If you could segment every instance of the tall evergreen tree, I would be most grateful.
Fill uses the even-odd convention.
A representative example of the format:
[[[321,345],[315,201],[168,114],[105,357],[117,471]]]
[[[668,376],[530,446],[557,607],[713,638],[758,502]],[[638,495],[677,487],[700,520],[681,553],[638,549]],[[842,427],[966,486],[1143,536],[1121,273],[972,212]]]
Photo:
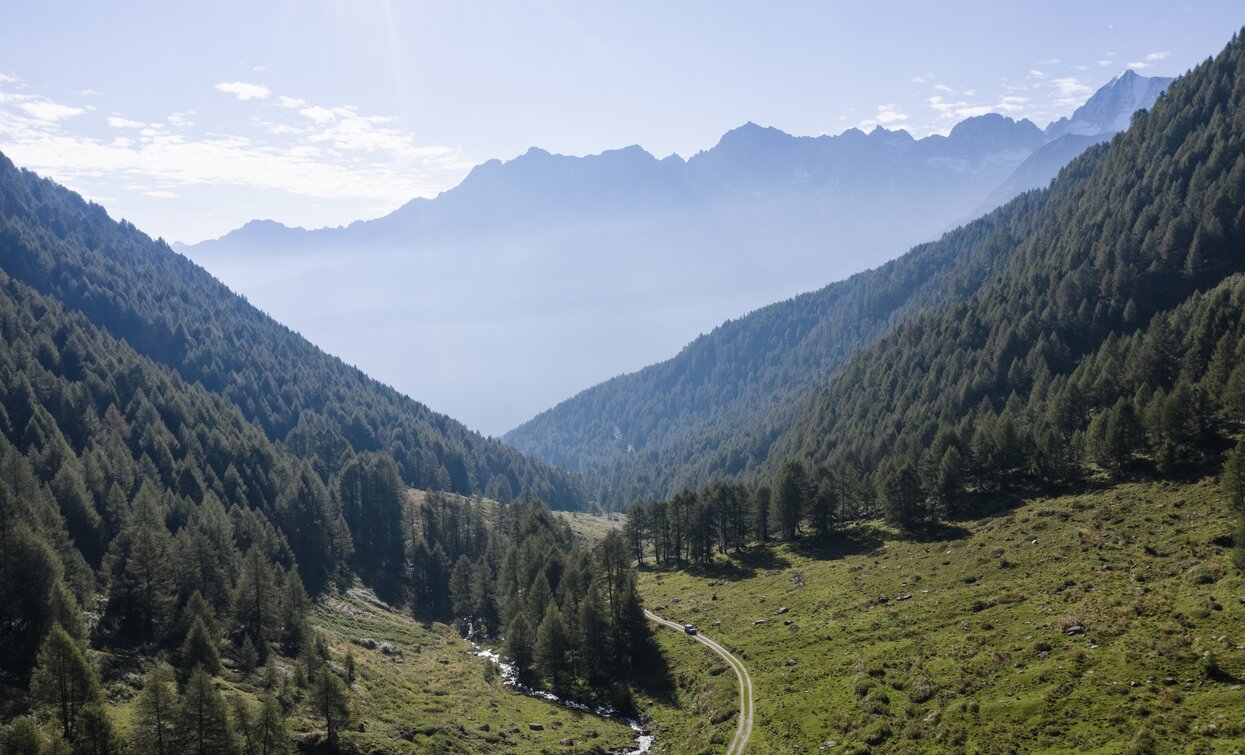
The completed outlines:
[[[340,744],[340,735],[350,724],[352,713],[348,688],[332,669],[324,668],[316,676],[312,689],[310,701],[315,715],[325,724],[325,741],[331,751],[336,751]]]
[[[71,742],[75,741],[81,732],[81,717],[84,709],[103,700],[97,673],[89,661],[81,644],[58,626],[53,626],[39,652],[31,682],[31,692],[34,698],[51,710],[59,723],[62,735]]]
[[[131,743],[135,752],[153,755],[173,755],[177,741],[175,725],[176,695],[171,683],[171,676],[165,668],[156,665],[144,678],[143,688],[138,697],[131,728]]]
[[[809,478],[807,469],[803,463],[797,460],[793,460],[784,464],[779,473],[774,486],[773,502],[777,522],[785,539],[792,540],[797,536],[805,512],[806,502],[809,496]]]
[[[175,712],[175,729],[178,752],[190,755],[232,755],[237,749],[229,719],[226,704],[212,677],[205,671],[199,669],[190,676]]]
[[[534,651],[536,667],[541,675],[549,680],[555,691],[564,692],[568,684],[570,669],[568,655],[570,647],[564,623],[557,605],[552,603],[548,608],[538,629]]]
[[[523,684],[531,684],[534,680],[535,637],[530,623],[525,613],[518,611],[506,629],[506,654],[510,659],[515,669],[518,681]]]
[[[244,633],[250,637],[262,662],[267,658],[268,642],[277,635],[279,613],[277,591],[270,564],[258,546],[253,545],[242,558],[240,573],[234,599],[234,614]],[[291,610],[287,612],[292,620],[297,621],[298,606],[291,606]]]

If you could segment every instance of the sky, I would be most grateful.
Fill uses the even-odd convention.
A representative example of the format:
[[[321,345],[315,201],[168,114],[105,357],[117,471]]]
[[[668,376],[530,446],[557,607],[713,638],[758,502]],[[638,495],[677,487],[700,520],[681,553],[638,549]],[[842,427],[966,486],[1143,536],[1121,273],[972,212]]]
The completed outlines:
[[[708,149],[726,131],[750,120],[798,134],[836,133],[850,127],[905,128],[917,136],[944,131],[963,117],[992,111],[1045,124],[1070,110],[1127,67],[1149,75],[1177,75],[1222,48],[1245,19],[1240,2],[959,2],[865,3],[651,2],[387,2],[383,0],[319,0],[114,3],[0,0],[6,33],[0,52],[0,151],[19,164],[65,184],[156,237],[191,243],[220,235],[257,217],[313,228],[384,215],[409,200],[451,188],[479,161],[517,156],[533,146],[576,156],[637,143],[657,156]]]

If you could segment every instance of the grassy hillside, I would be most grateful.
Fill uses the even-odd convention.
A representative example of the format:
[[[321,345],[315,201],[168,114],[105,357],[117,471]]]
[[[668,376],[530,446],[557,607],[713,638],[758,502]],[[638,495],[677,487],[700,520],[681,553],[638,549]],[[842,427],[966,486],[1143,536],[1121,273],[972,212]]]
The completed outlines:
[[[1213,480],[1192,483],[1140,483],[1107,487],[1083,494],[1030,500],[991,518],[951,527],[929,540],[899,540],[884,526],[857,526],[828,551],[806,550],[803,543],[762,549],[691,572],[645,571],[641,584],[647,605],[674,620],[696,623],[747,663],[755,683],[757,719],[749,753],[811,752],[832,741],[840,753],[880,746],[889,751],[1024,751],[1167,752],[1238,751],[1245,742],[1245,649],[1245,579],[1231,567],[1228,536],[1232,526]]]
[[[475,656],[472,648],[447,624],[418,622],[383,607],[370,593],[355,589],[345,595],[328,598],[312,609],[312,625],[326,633],[333,665],[345,668],[347,653],[353,656],[357,675],[351,687],[357,725],[345,738],[358,752],[409,753],[474,753],[501,750],[518,753],[607,751],[629,747],[634,737],[627,725],[507,691],[499,677],[486,673],[491,663]],[[106,687],[115,722],[123,735],[127,734],[137,695],[134,674],[118,673]],[[228,700],[254,703],[265,682],[259,674],[246,679],[236,672],[225,672],[217,682]],[[324,727],[305,704],[292,710],[288,725],[294,738],[313,736]],[[279,684],[296,671],[291,663],[278,668]],[[561,746],[563,739],[574,739],[576,746]],[[535,731],[529,725],[534,723],[544,727]]]

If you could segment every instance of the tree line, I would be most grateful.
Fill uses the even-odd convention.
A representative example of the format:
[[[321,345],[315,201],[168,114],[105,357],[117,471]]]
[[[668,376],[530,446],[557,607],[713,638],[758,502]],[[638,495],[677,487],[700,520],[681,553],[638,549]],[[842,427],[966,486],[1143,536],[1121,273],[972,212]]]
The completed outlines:
[[[540,503],[486,504],[435,492],[414,498],[391,455],[342,448],[332,465],[310,461],[275,442],[227,400],[142,356],[84,318],[0,271],[0,553],[0,684],[15,692],[16,710],[37,713],[49,751],[110,752],[120,747],[100,695],[96,653],[129,653],[173,678],[153,677],[142,686],[174,718],[191,704],[204,715],[225,708],[229,724],[207,726],[224,743],[198,752],[248,752],[256,719],[280,732],[285,716],[295,711],[324,723],[320,741],[334,747],[353,699],[341,658],[333,658],[307,621],[314,596],[363,582],[384,599],[430,619],[454,618],[454,566],[465,560],[477,568],[473,584],[496,596],[497,612],[478,615],[480,630],[498,636],[522,603],[537,639],[557,625],[535,609],[532,574],[543,574],[551,604],[566,612],[565,636],[580,638],[580,616],[612,633],[596,647],[611,647],[610,664],[584,665],[581,639],[569,652],[566,672],[546,642],[536,669],[561,687],[575,684],[588,695],[603,689],[621,700],[644,640],[637,626],[618,624],[627,600],[637,601],[632,581],[609,560],[611,581],[595,580],[597,557],[581,549]],[[277,701],[261,710],[218,700],[216,677],[225,673]],[[277,658],[300,669],[291,682],[273,673]],[[32,720],[20,719],[9,734],[20,739],[31,733]],[[580,606],[602,590],[601,614]],[[186,732],[159,738],[185,748]]]

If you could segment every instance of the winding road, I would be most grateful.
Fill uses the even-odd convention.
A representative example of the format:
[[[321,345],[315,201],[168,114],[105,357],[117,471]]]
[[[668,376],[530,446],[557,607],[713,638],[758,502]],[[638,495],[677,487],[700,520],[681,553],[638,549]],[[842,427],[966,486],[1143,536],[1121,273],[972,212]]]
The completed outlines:
[[[742,662],[718,643],[702,634],[698,634],[689,636],[708,647],[724,659],[734,671],[739,683],[740,707],[736,733],[727,750],[727,755],[742,755],[753,728],[753,689],[750,675]],[[676,622],[666,619],[646,609],[644,614],[652,621],[664,625],[681,633],[684,633],[684,626]]]

